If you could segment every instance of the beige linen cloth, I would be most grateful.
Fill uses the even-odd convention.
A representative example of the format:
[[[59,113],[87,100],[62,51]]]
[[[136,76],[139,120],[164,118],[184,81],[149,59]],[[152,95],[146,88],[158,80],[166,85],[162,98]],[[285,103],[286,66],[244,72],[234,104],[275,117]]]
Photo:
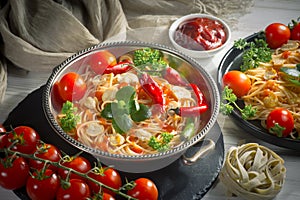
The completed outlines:
[[[233,0],[231,1],[223,0],[218,1],[212,0],[108,0],[1,0],[0,5],[0,102],[4,95],[7,82],[7,69],[11,64],[28,71],[50,71],[69,56],[81,50],[100,43],[107,41],[117,35],[130,34],[134,38],[134,30],[144,28],[160,28],[161,33],[166,33],[169,26],[174,20],[183,15],[193,13],[205,13],[214,15],[220,17],[232,26],[236,23],[238,18],[242,15],[253,5],[253,1]],[[158,35],[168,41],[167,35]],[[153,38],[153,32],[145,32]]]

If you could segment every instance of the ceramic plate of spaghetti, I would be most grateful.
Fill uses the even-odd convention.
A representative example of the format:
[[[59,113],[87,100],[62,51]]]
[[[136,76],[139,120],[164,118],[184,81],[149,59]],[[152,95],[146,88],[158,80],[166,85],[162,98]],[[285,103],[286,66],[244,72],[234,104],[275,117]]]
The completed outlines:
[[[254,52],[264,51],[266,47],[266,43],[262,43],[263,39],[260,33],[256,33],[239,40],[240,47],[244,45],[243,49],[239,49],[235,42],[234,46],[226,53],[219,65],[217,82],[221,95],[221,113],[229,115],[233,117],[235,122],[245,130],[256,137],[269,143],[279,146],[291,149],[300,150],[300,109],[299,104],[300,100],[299,91],[300,91],[299,76],[300,50],[299,41],[291,41],[277,49],[271,49],[268,55],[264,54],[267,61],[249,61],[250,54]],[[232,80],[237,80],[237,77],[242,78],[238,84],[240,88],[229,87],[228,83]],[[249,67],[250,62],[254,65]],[[235,94],[234,90],[240,91]],[[253,50],[255,44],[257,49]]]

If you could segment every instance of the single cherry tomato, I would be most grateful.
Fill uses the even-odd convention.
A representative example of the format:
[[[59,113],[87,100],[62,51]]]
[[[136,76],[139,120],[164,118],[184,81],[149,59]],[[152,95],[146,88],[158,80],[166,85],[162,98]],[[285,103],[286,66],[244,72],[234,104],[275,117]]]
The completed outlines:
[[[158,190],[154,182],[147,178],[139,178],[134,181],[136,185],[135,186],[135,187],[127,192],[128,195],[138,199],[141,200],[157,200],[158,198]]]
[[[57,190],[58,190],[60,184],[59,183],[59,179],[57,175],[51,170],[50,169],[46,169],[44,173],[40,171],[36,172],[35,171],[31,177],[30,175],[26,183],[26,191],[31,200],[42,200],[40,199],[47,200],[51,200],[55,199]]]
[[[28,126],[17,126],[19,127],[15,127],[12,132],[8,134],[7,139],[7,146],[10,146],[14,141],[18,141],[11,149],[22,153],[31,154],[35,152],[36,151],[36,147],[40,139],[40,137],[38,133],[32,128]]]
[[[100,51],[90,55],[88,59],[88,64],[93,71],[97,74],[103,74],[107,67],[111,67],[117,64],[116,58],[113,54],[108,51],[104,50],[103,50],[101,51]]]
[[[269,25],[268,25],[265,30],[266,40],[267,43],[270,48],[275,49],[282,46],[284,44],[290,39],[291,32],[288,26],[285,25],[280,23],[273,23]]]
[[[78,74],[74,72],[65,73],[58,83],[58,90],[61,98],[65,101],[77,101],[81,99],[84,96],[87,89],[87,86],[83,78]]]
[[[55,146],[51,144],[42,143],[38,145],[38,148],[36,153],[36,157],[40,158],[54,162],[56,162],[60,161],[61,157],[61,153],[59,149]],[[34,159],[30,159],[29,162],[30,169],[31,168],[37,169],[39,170],[43,168],[45,163],[39,160]],[[54,171],[58,170],[56,169],[58,168],[52,165],[49,165],[48,168]]]
[[[273,110],[269,113],[269,114],[266,121],[266,125],[269,132],[278,136],[279,137],[287,137],[291,133],[294,128],[294,119],[290,111],[284,108],[277,108]]]
[[[29,175],[29,166],[25,159],[22,157],[7,157],[3,159],[2,159],[0,163],[0,186],[6,189],[12,190],[20,188],[24,186],[25,186],[27,179]]]
[[[115,200],[115,198],[110,194],[104,192],[102,196],[102,200]]]
[[[69,187],[65,188],[61,187],[60,186],[56,194],[56,200],[81,200],[86,199],[90,197],[90,191],[89,187],[83,180],[77,179],[72,179],[71,178]]]
[[[100,171],[104,170],[103,173],[95,173],[91,172],[87,175],[90,177],[106,185],[115,189],[119,189],[122,185],[122,181],[120,175],[115,169],[111,168],[105,168],[107,169],[102,168],[104,169],[100,169]],[[88,181],[88,184],[90,188],[93,193],[99,193],[100,189],[100,186],[97,184],[91,181]],[[112,191],[105,188],[102,188],[103,192],[110,194],[113,196],[116,194]]]
[[[295,24],[291,30],[291,39],[294,40],[300,40],[300,23],[299,22]]]
[[[7,134],[4,134],[6,131],[5,127],[1,124],[0,125],[0,133],[3,133],[3,135],[0,135],[0,149],[2,149],[6,147],[7,143]]]
[[[70,157],[70,159],[65,161],[61,163],[62,165],[75,170],[75,171],[83,173],[87,173],[90,169],[91,171],[91,165],[89,161],[85,158],[81,156],[78,156],[74,157]],[[61,178],[66,179],[67,175],[69,172],[70,171],[60,168],[58,170],[58,174],[59,174]],[[85,180],[84,178],[80,176],[73,173],[71,173],[70,178],[74,179],[78,179]]]
[[[224,88],[226,86],[227,86],[231,89],[232,89],[234,94],[239,98],[247,94],[251,87],[251,81],[247,75],[241,71],[233,70],[234,71],[230,71],[225,74],[222,79]]]

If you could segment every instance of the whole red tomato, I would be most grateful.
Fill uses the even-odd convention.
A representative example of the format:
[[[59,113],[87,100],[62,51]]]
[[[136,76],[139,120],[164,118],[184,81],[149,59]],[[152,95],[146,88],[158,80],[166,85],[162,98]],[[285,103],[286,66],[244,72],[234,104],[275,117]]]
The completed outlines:
[[[146,178],[139,178],[135,180],[135,187],[127,192],[128,195],[138,199],[141,200],[157,200],[158,198],[158,190],[155,184],[150,179]]]
[[[6,147],[7,139],[7,134],[4,134],[0,136],[0,149],[2,149]],[[0,125],[0,133],[5,133],[6,131],[5,127],[1,124]]]
[[[287,43],[287,42],[290,38],[291,33],[289,27],[281,23],[273,23],[269,25],[268,25],[265,30],[266,40],[267,43],[270,48],[275,49],[282,46],[283,44]]]
[[[233,70],[234,71],[230,71],[224,74],[223,78],[222,79],[224,88],[226,86],[227,86],[231,89],[232,89],[234,94],[239,98],[247,94],[251,87],[251,81],[247,75],[241,71]]]
[[[78,74],[74,72],[65,73],[58,83],[58,90],[61,98],[65,101],[77,101],[81,99],[84,96],[87,89],[87,86],[83,78]]]
[[[88,64],[93,71],[97,74],[103,74],[103,73],[107,67],[109,67],[113,66],[117,64],[116,58],[113,54],[108,51],[104,50],[103,50],[101,51],[100,51],[90,55],[88,58]]]
[[[104,169],[103,174],[101,173],[95,173],[91,172],[87,175],[90,177],[106,185],[115,189],[119,189],[122,185],[122,181],[120,176],[118,172],[115,169],[111,168],[106,168],[108,169]],[[92,192],[97,193],[100,191],[100,186],[97,184],[91,181],[88,181],[88,184]],[[102,188],[103,191],[112,195],[113,196],[116,194],[112,191],[105,188]]]
[[[277,108],[273,110],[269,113],[269,114],[266,121],[267,129],[268,129],[270,133],[277,135],[279,137],[286,137],[291,133],[294,128],[294,119],[290,111],[284,108]]]
[[[35,171],[31,177],[30,175],[26,183],[26,189],[27,193],[31,200],[42,200],[40,199],[47,200],[51,200],[55,199],[57,190],[58,190],[59,186],[59,179],[57,175],[51,170],[50,169],[46,169],[45,173],[40,172],[42,171],[36,172]]]
[[[91,165],[89,161],[85,158],[81,156],[78,156],[74,157],[70,157],[70,159],[65,161],[61,163],[62,165],[75,170],[75,171],[83,173],[87,173],[90,169],[91,171]],[[61,178],[66,179],[67,175],[70,172],[67,170],[65,170],[61,168],[58,169],[58,174],[59,174]],[[84,178],[80,176],[73,173],[71,173],[70,178],[74,179],[78,179],[85,180]]]
[[[70,182],[70,184],[68,188],[59,187],[59,188],[56,194],[56,200],[81,200],[86,199],[90,197],[90,191],[89,187],[83,180],[77,179],[71,179]]]
[[[291,39],[294,40],[300,40],[300,23],[298,22],[297,24],[296,22],[291,30]]]
[[[43,144],[38,145],[37,153],[36,154],[35,153],[36,157],[40,158],[54,162],[56,162],[60,161],[61,157],[61,153],[59,149],[55,146],[51,144],[41,143]],[[38,169],[42,169],[44,166],[45,162],[40,161],[35,159],[30,159],[29,161],[29,165],[31,168]],[[52,165],[49,165],[48,168],[54,171],[58,170],[56,169],[58,168]]]
[[[23,157],[5,157],[0,163],[0,186],[6,189],[12,190],[20,188],[24,186],[25,186],[27,179],[29,175],[29,166],[26,161]]]
[[[36,147],[40,139],[40,137],[38,133],[32,128],[28,126],[17,126],[19,127],[15,127],[13,131],[7,135],[7,146],[10,146],[14,141],[18,141],[12,148],[12,150],[17,151],[22,153],[31,154],[35,152],[36,151]]]

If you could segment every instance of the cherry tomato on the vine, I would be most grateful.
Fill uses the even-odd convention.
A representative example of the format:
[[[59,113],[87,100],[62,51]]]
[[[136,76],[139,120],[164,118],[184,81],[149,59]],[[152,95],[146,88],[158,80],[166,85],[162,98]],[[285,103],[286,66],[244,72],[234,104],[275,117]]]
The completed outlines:
[[[47,168],[43,174],[40,170],[39,172],[34,172],[31,177],[30,175],[29,177],[26,184],[26,191],[31,200],[42,200],[40,199],[47,200],[51,200],[55,199],[57,190],[58,190],[59,186],[59,179],[57,175],[51,170]]]
[[[288,26],[285,25],[281,23],[271,23],[273,24],[269,24],[265,29],[266,41],[269,47],[273,49],[275,49],[281,46],[286,43],[290,38],[291,32]]]
[[[27,179],[29,175],[29,166],[25,159],[22,157],[5,157],[0,163],[0,186],[6,189],[12,190],[20,188],[24,186],[25,186]]]
[[[7,135],[7,146],[10,146],[14,141],[18,141],[17,142],[11,149],[22,153],[31,154],[35,152],[36,151],[36,147],[39,141],[40,137],[38,133],[32,128],[28,126],[18,126],[14,128],[12,132]]]
[[[294,128],[294,119],[290,111],[284,108],[277,108],[273,110],[269,113],[269,114],[266,121],[266,125],[269,132],[278,136],[279,137],[286,137],[291,133]]]
[[[103,50],[101,51],[100,51],[90,55],[88,59],[89,59],[87,63],[88,63],[89,67],[97,74],[102,74],[105,70],[108,66],[109,67],[113,66],[117,64],[116,58],[113,54],[108,51],[104,50]]]
[[[120,174],[114,169],[112,168],[108,168],[102,173],[95,173],[91,172],[87,175],[90,177],[106,185],[115,189],[118,189],[122,186],[122,182]],[[97,184],[91,181],[88,181],[88,184],[90,188],[93,193],[98,193],[100,190],[100,186]],[[111,194],[113,196],[116,194],[112,191],[105,188],[102,188],[101,191]]]
[[[87,86],[83,78],[78,74],[74,72],[65,73],[58,83],[58,90],[61,98],[65,101],[75,101],[79,100],[84,96],[87,89]]]
[[[89,187],[83,180],[79,179],[72,179],[71,178],[69,187],[65,188],[61,187],[60,186],[56,194],[56,200],[81,200],[86,199],[90,197],[90,191]]]
[[[300,40],[300,23],[299,22],[295,24],[291,30],[291,39],[294,40]]]
[[[0,138],[0,149],[2,149],[6,147],[7,139],[7,134],[3,134],[5,135],[1,135]],[[6,132],[6,131],[5,127],[1,124],[0,125],[0,133],[2,133]]]
[[[60,163],[62,164],[62,165],[75,170],[75,171],[83,173],[87,173],[90,169],[91,171],[91,165],[89,161],[85,158],[81,156],[78,156],[74,157],[70,157],[70,159]],[[58,174],[64,179],[68,176],[66,175],[70,172],[67,170],[62,169],[64,168],[60,168],[58,170]],[[78,179],[85,180],[84,178],[80,176],[73,173],[71,173],[70,178],[74,179]]]
[[[110,194],[104,192],[102,196],[102,200],[115,200],[115,198]]]
[[[222,79],[224,88],[226,86],[228,86],[231,90],[232,88],[233,93],[239,98],[247,94],[251,87],[251,81],[248,76],[244,73],[240,71],[236,70],[232,70],[234,71],[230,71],[224,74],[223,78]]]
[[[141,200],[157,200],[158,198],[158,190],[154,182],[147,178],[139,178],[135,180],[135,187],[127,192],[128,195],[138,199]]]
[[[36,157],[40,158],[54,162],[56,162],[60,161],[61,157],[61,153],[59,149],[55,146],[51,144],[41,143],[38,147],[36,155]],[[45,163],[39,160],[35,159],[30,159],[29,162],[29,166],[32,168],[37,169],[41,169],[43,168]],[[58,170],[56,169],[58,168],[52,165],[49,165],[48,168],[54,171]]]

